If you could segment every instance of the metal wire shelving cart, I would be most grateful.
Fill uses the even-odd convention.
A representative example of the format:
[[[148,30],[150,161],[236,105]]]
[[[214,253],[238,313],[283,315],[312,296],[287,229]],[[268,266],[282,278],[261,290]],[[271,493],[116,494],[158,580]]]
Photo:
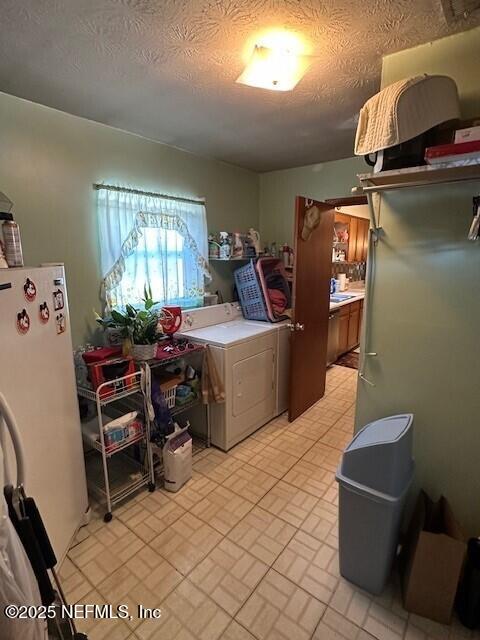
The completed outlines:
[[[113,507],[143,486],[147,486],[150,492],[155,490],[155,479],[150,434],[150,425],[144,405],[143,385],[144,370],[140,370],[134,373],[103,383],[95,390],[81,386],[77,387],[78,395],[95,404],[98,432],[87,428],[82,423],[82,433],[84,442],[93,452],[97,452],[101,456],[87,455],[87,473],[89,488],[106,501],[105,523],[112,519]],[[142,429],[116,443],[106,443],[104,429],[107,416],[102,412],[109,404],[111,408],[110,413],[120,415],[126,411],[137,410],[143,414]],[[133,445],[136,445],[135,455],[131,455]]]

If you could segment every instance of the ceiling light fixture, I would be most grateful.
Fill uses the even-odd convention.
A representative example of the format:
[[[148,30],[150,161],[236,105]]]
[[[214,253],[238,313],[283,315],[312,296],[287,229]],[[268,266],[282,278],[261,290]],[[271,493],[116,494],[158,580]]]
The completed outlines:
[[[276,91],[289,91],[294,88],[305,73],[312,59],[303,53],[301,44],[295,36],[282,32],[273,32],[263,37],[254,47],[253,51],[243,72],[236,81],[246,85]]]

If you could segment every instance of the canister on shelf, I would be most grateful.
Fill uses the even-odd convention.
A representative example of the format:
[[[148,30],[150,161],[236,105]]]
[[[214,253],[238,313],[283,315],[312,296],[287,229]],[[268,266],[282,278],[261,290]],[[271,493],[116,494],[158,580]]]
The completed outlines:
[[[5,256],[9,267],[20,267],[24,266],[23,255],[19,225],[14,220],[4,220],[2,227],[4,242]]]

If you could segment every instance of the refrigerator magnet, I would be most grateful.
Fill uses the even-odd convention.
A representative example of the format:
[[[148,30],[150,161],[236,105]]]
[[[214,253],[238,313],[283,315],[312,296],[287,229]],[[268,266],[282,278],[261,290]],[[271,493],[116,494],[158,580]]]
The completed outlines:
[[[36,287],[33,281],[28,278],[26,278],[23,288],[24,290],[25,299],[29,302],[33,302],[35,300],[37,293]]]
[[[62,291],[63,290],[58,289],[57,290],[53,292],[54,310],[56,311],[60,310],[64,308],[64,295]]]
[[[61,313],[56,315],[56,330],[57,334],[61,334],[65,332],[66,330],[66,322],[64,314]]]
[[[21,312],[17,313],[16,320],[16,324],[18,332],[23,335],[29,331],[30,327],[30,319],[28,314],[26,310],[23,308]]]
[[[46,301],[42,302],[39,307],[39,312],[40,322],[43,324],[47,324],[49,320],[50,316],[50,313],[48,305]]]

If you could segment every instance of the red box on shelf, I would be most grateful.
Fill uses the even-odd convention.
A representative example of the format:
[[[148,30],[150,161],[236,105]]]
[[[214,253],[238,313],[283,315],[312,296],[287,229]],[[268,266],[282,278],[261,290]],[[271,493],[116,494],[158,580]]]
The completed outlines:
[[[119,380],[118,379],[135,373],[136,369],[134,361],[131,356],[126,356],[121,358],[109,359],[89,365],[90,380],[93,388],[96,392],[99,386],[112,380],[112,384],[102,388],[100,397],[104,398],[127,390],[135,385],[135,379]]]
[[[95,363],[102,362],[109,359],[114,358],[120,357],[122,354],[122,347],[101,347],[103,348],[93,349],[91,351],[87,351],[82,354],[83,359],[86,365],[89,365]]]

